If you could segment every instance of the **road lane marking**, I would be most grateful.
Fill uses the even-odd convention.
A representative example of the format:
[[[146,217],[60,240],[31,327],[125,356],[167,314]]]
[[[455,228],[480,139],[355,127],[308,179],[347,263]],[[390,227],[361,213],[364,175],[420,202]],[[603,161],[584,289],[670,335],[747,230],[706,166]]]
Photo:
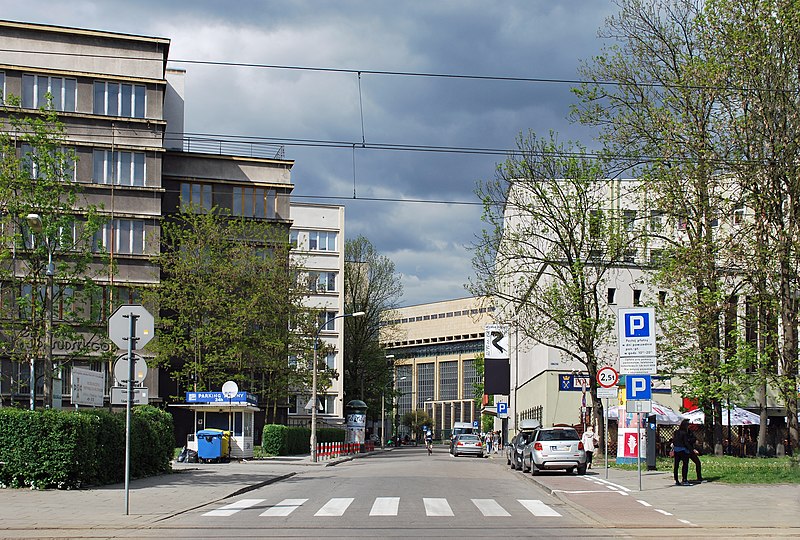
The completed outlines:
[[[603,479],[586,477],[585,476],[581,477],[587,480],[592,481],[596,483],[599,482],[607,486],[609,486],[613,489],[625,492],[630,492],[631,489],[621,485]]]
[[[644,506],[649,507],[653,506],[647,502],[643,500],[637,500],[637,502],[638,502]]]
[[[243,499],[224,506],[218,509],[204,513],[203,516],[212,516],[216,517],[221,516],[230,516],[242,510],[253,506],[265,500],[263,499]]]
[[[670,516],[674,515],[664,510],[654,508],[655,511],[660,513],[664,515]]]
[[[283,501],[269,508],[259,516],[269,516],[273,517],[278,516],[288,516],[303,504],[309,500],[307,499],[284,499]]]
[[[497,517],[501,516],[506,517],[511,515],[493,499],[472,499],[473,504],[478,508],[485,517]]]
[[[352,498],[332,498],[319,510],[315,514],[315,516],[326,516],[324,517],[342,516],[354,499]]]
[[[538,517],[559,517],[562,515],[544,503],[540,500],[518,500],[524,507],[534,515]]]
[[[369,515],[372,516],[397,516],[398,512],[400,497],[377,497],[375,500]]]
[[[430,517],[450,517],[454,516],[451,508],[445,498],[423,498],[423,502],[425,507],[426,515]]]

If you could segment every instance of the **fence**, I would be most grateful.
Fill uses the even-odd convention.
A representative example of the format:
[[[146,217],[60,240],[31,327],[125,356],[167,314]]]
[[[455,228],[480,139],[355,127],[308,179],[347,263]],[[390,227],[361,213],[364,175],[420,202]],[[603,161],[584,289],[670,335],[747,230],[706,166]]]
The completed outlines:
[[[374,442],[370,441],[363,444],[359,443],[330,442],[317,444],[317,456],[319,460],[336,458],[345,455],[349,455],[361,453],[363,446],[365,452],[372,452],[375,448]]]

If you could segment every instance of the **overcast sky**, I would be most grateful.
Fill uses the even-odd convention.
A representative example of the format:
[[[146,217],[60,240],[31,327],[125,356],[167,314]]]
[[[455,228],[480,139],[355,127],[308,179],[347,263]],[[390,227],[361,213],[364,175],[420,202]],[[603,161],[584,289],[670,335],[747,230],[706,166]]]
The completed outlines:
[[[169,66],[186,69],[186,132],[272,138],[286,142],[286,159],[295,160],[292,176],[296,200],[345,205],[347,238],[366,235],[381,253],[394,261],[405,288],[401,306],[470,296],[464,287],[473,273],[470,248],[481,229],[480,210],[478,202],[474,192],[477,180],[491,178],[503,156],[448,152],[427,152],[375,149],[368,145],[394,145],[512,149],[520,132],[532,130],[543,135],[551,129],[591,147],[591,132],[568,123],[567,116],[573,99],[569,84],[487,80],[362,73],[360,84],[356,73],[207,65],[173,62]],[[6,2],[0,18],[169,38],[171,59],[370,71],[575,80],[580,60],[589,59],[601,49],[596,31],[616,8],[610,0],[515,0],[498,2],[441,0],[283,1],[52,0]],[[288,144],[297,140],[345,142],[341,149]]]

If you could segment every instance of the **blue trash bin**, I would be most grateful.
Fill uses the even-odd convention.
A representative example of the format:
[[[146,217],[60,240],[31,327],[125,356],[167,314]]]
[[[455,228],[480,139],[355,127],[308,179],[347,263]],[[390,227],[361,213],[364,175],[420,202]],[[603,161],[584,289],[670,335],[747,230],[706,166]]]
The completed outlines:
[[[198,445],[198,459],[202,461],[219,461],[223,456],[222,440],[224,431],[216,429],[206,429],[196,432],[196,438]]]

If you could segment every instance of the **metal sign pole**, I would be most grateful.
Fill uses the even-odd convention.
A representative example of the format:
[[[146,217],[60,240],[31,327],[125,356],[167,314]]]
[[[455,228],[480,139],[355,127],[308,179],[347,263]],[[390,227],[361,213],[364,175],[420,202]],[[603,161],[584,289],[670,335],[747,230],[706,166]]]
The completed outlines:
[[[641,460],[641,413],[636,412],[637,432],[637,466],[639,485],[639,491],[642,491],[642,483]]]
[[[131,436],[131,419],[133,396],[133,380],[135,375],[133,351],[136,332],[136,319],[139,317],[132,312],[127,315],[129,319],[130,329],[128,339],[128,371],[127,392],[126,415],[126,440],[125,463],[125,486],[124,491],[125,515],[129,515],[129,494],[130,472]]]
[[[606,406],[604,438],[605,448],[605,473],[606,479],[608,479],[609,473],[608,453],[609,449],[609,444],[608,440],[609,436],[609,428],[610,402],[609,398],[606,398]]]

